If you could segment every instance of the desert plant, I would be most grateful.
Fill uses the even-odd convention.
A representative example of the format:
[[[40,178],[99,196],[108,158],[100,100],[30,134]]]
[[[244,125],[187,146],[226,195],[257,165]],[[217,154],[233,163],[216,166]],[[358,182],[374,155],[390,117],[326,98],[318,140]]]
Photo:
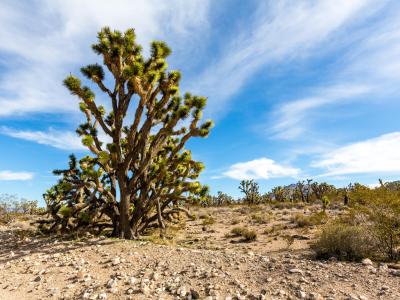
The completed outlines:
[[[231,234],[234,236],[241,237],[246,241],[252,241],[256,240],[257,236],[257,233],[253,230],[249,230],[248,228],[242,227],[235,227],[231,230]]]
[[[328,219],[328,215],[323,211],[315,213],[314,213],[310,215],[306,215],[299,213],[294,216],[293,221],[297,226],[298,227],[304,227],[320,225],[326,223]]]
[[[64,84],[72,94],[80,98],[80,108],[87,119],[76,131],[82,138],[82,142],[93,154],[79,161],[80,165],[56,173],[64,176],[57,186],[47,192],[45,196],[53,216],[57,215],[56,209],[66,204],[72,211],[70,217],[54,218],[65,229],[73,229],[83,222],[77,221],[82,211],[89,211],[90,223],[93,227],[100,222],[102,216],[106,213],[111,220],[114,236],[128,239],[138,237],[150,224],[158,224],[161,229],[165,227],[164,220],[178,211],[186,211],[181,205],[205,196],[207,189],[196,180],[203,167],[202,163],[193,160],[190,151],[184,149],[186,143],[191,137],[206,137],[212,126],[211,120],[199,125],[207,99],[186,93],[182,98],[179,94],[179,85],[181,74],[177,71],[167,71],[166,57],[172,52],[164,42],[156,41],[151,44],[150,57],[146,59],[141,53],[141,46],[137,44],[134,29],[129,29],[124,33],[104,27],[98,34],[98,42],[92,46],[94,52],[100,56],[112,80],[106,80],[114,85],[110,88],[106,86],[104,68],[98,64],[92,64],[82,68],[80,72],[110,99],[110,112],[95,101],[95,94],[89,87],[83,86],[77,77],[70,75],[64,80]],[[105,144],[100,138],[104,134],[111,142]]]
[[[328,196],[324,195],[326,196],[323,196],[321,200],[322,202],[322,207],[324,212],[325,212],[327,207],[328,207],[330,203],[330,198],[329,200]]]
[[[365,257],[369,257],[373,253],[375,245],[373,240],[362,226],[348,224],[337,219],[336,221],[326,224],[323,229],[316,242],[312,245],[312,249],[315,251],[318,258],[326,258],[335,257],[346,260],[359,260]]]
[[[258,213],[256,214],[252,214],[251,217],[252,222],[259,224],[264,224],[268,223],[269,220],[269,216],[266,215],[262,213]]]
[[[207,216],[207,217],[203,219],[202,224],[203,225],[210,225],[215,224],[216,220],[212,217],[211,216]]]
[[[275,201],[280,202],[286,201],[285,200],[285,192],[283,187],[281,186],[277,186],[272,189],[272,192],[274,196]]]
[[[244,200],[249,204],[255,204],[259,202],[260,200],[259,186],[258,183],[253,180],[243,180],[240,182],[239,189],[240,191],[245,194],[245,196]]]

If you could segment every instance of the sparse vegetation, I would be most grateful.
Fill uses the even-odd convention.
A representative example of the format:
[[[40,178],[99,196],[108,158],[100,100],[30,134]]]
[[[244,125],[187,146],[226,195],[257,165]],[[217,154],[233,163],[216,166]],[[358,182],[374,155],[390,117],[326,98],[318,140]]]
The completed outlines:
[[[323,211],[321,212],[314,213],[310,215],[307,215],[299,213],[298,213],[294,216],[293,221],[298,227],[305,227],[319,225],[326,223],[328,219],[328,215]]]
[[[257,236],[257,233],[253,230],[243,227],[235,227],[231,230],[231,234],[234,236],[241,237],[246,241],[252,241],[256,240]]]
[[[215,218],[212,217],[208,215],[204,218],[203,217],[202,225],[211,225],[215,224],[216,221]]]
[[[340,221],[336,221],[327,224],[323,229],[316,243],[312,247],[316,253],[318,258],[323,258],[327,259],[331,257],[337,257],[338,259],[351,260],[359,260],[365,257],[369,257],[373,252],[374,245],[373,241],[363,227],[355,225],[351,225]]]
[[[19,199],[16,195],[2,194],[0,197],[0,224],[6,224],[18,219],[26,219],[30,215],[39,215],[44,213],[46,211],[42,208],[38,207],[38,202],[35,200]]]

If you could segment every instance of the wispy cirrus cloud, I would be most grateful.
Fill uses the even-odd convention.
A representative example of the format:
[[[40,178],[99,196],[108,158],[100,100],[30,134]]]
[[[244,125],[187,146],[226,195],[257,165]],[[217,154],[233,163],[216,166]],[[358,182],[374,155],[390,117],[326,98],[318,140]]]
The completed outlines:
[[[4,171],[0,171],[0,181],[24,181],[33,179],[34,175],[33,173],[29,172],[17,172],[6,170],[2,170]]]
[[[297,177],[301,171],[298,169],[290,166],[282,165],[269,158],[262,157],[254,160],[244,162],[236,163],[230,166],[227,170],[223,172],[221,176],[214,177],[215,179],[219,178],[226,177],[239,180],[256,179],[265,179],[285,177]]]
[[[377,174],[396,173],[400,172],[400,152],[397,150],[400,149],[400,132],[393,132],[373,138],[357,142],[342,146],[321,155],[312,162],[311,166],[323,170],[321,177],[351,174]]]
[[[272,1],[261,3],[254,17],[255,21],[249,26],[244,26],[226,46],[221,56],[212,65],[208,66],[205,72],[196,80],[196,85],[192,88],[212,97],[210,112],[220,112],[225,107],[231,96],[238,92],[250,79],[253,75],[263,68],[280,63],[288,63],[296,59],[303,59],[309,57],[316,51],[321,52],[321,44],[352,22],[359,14],[368,15],[371,10],[375,10],[379,6],[368,0],[339,1],[317,1],[313,2],[307,1]]]
[[[57,130],[50,128],[49,130],[45,131],[16,130],[4,126],[0,128],[0,134],[12,137],[45,145],[64,150],[86,150],[87,148],[83,146],[80,139],[75,132]]]
[[[385,1],[382,5],[388,4],[393,13],[387,14],[387,9],[384,17],[367,22],[362,18],[358,22],[365,23],[358,29],[352,29],[352,40],[347,37],[342,38],[343,48],[348,49],[340,51],[341,56],[332,68],[327,68],[324,75],[329,79],[327,83],[318,81],[306,87],[308,90],[302,98],[285,101],[277,105],[270,117],[274,122],[273,130],[269,131],[275,138],[293,140],[304,137],[303,133],[307,130],[312,130],[312,125],[318,124],[318,113],[329,109],[331,118],[335,118],[335,108],[344,105],[350,105],[359,101],[370,102],[388,98],[392,99],[391,95],[396,95],[400,81],[400,34],[398,30],[400,23],[399,5],[393,2]],[[378,9],[374,12],[381,14],[385,13]]]
[[[270,131],[275,138],[284,139],[293,139],[302,136],[311,122],[310,114],[321,108],[326,109],[327,106],[332,105],[339,105],[354,101],[359,100],[361,96],[368,94],[373,90],[373,87],[368,85],[348,85],[344,84],[330,87],[317,89],[314,94],[307,98],[304,98],[282,104],[274,111],[272,119],[274,120],[272,128]]]
[[[142,1],[132,0],[119,0],[112,2],[104,0],[90,0],[82,2],[77,0],[65,1],[59,1],[41,0],[32,2],[5,0],[0,5],[0,39],[4,42],[0,44],[1,65],[3,69],[0,78],[0,117],[39,112],[72,112],[77,111],[77,105],[70,105],[71,97],[62,86],[62,81],[67,74],[76,70],[78,66],[95,60],[89,46],[94,40],[96,32],[102,27],[107,25],[113,28],[123,30],[132,27],[136,29],[139,42],[143,44],[146,50],[150,40],[164,38],[178,47],[193,48],[195,43],[188,45],[185,40],[188,35],[195,40],[191,33],[206,30],[208,25],[207,18],[209,3],[201,0],[189,1],[173,0],[168,2],[159,0]]]

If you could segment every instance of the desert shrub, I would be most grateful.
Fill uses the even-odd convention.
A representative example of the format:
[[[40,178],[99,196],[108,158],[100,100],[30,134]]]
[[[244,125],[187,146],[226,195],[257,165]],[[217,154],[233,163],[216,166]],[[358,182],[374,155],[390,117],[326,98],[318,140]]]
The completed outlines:
[[[231,230],[231,235],[239,237],[237,236],[243,237],[245,241],[252,241],[256,240],[257,236],[257,233],[253,230],[249,230],[248,228],[242,227],[236,227]]]
[[[377,251],[386,258],[392,260],[400,259],[400,192],[390,190],[384,187],[381,188],[370,191],[370,196],[364,197],[365,205],[357,206],[354,209],[354,213],[357,214],[359,219],[365,219],[365,226],[369,233],[373,236],[377,243]]]
[[[252,214],[251,217],[252,222],[259,224],[264,224],[268,223],[269,219],[270,218],[267,215],[263,214],[258,213],[260,214]]]
[[[299,207],[301,208],[305,205],[298,203],[285,201],[283,202],[278,201],[274,201],[272,202],[271,203],[272,207],[276,209],[290,209],[295,207]]]
[[[374,255],[384,259],[395,260],[400,258],[400,190],[391,188],[390,185],[381,183],[381,187],[373,189],[367,187],[359,184],[350,185],[348,195],[350,201],[351,211],[351,219],[356,221],[358,225],[362,226],[365,231],[369,233],[374,240]]]
[[[362,226],[349,224],[341,221],[336,221],[326,224],[324,227],[316,242],[312,245],[312,249],[315,251],[318,258],[326,258],[335,257],[346,260],[359,260],[365,257],[371,256],[374,251],[374,242]]]
[[[298,213],[294,216],[293,221],[298,227],[305,227],[319,225],[326,223],[328,219],[328,215],[323,211],[322,212],[314,213],[308,216],[303,214]]]
[[[236,225],[240,223],[240,220],[238,219],[234,219],[233,221],[232,219],[231,225]]]
[[[5,224],[9,223],[17,219],[22,220],[27,219],[28,215],[34,215],[43,213],[44,209],[38,207],[38,202],[35,200],[30,201],[22,198],[20,200],[16,195],[2,194],[0,196],[0,223]]]
[[[207,216],[207,217],[203,219],[202,225],[211,225],[215,223],[216,221],[213,217],[209,216]]]

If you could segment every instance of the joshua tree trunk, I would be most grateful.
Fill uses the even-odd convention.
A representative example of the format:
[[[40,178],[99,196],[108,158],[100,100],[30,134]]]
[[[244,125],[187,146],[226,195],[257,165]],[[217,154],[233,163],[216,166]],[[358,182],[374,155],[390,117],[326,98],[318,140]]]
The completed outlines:
[[[119,210],[120,214],[119,227],[119,234],[120,238],[131,239],[133,238],[130,223],[130,215],[129,211],[130,205],[130,196],[125,185],[126,185],[126,180],[119,180],[120,196],[120,205]]]

